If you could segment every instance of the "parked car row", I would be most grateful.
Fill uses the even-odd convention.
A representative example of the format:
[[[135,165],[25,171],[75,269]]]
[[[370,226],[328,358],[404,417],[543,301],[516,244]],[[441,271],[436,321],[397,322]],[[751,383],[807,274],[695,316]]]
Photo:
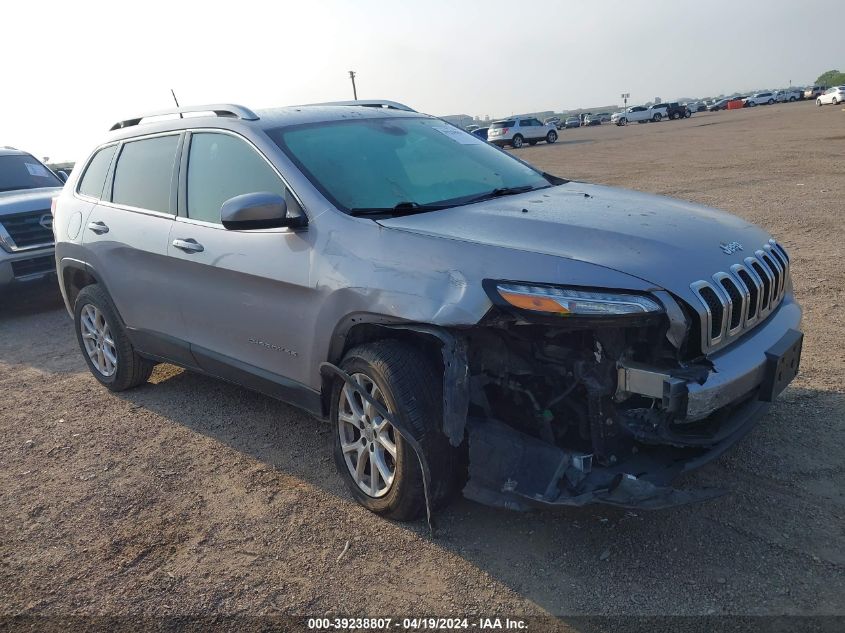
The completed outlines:
[[[842,86],[830,88],[823,86],[812,86],[804,90],[794,87],[772,91],[764,91],[752,94],[683,103],[665,102],[648,106],[633,106],[612,114],[608,112],[596,113],[587,112],[565,118],[554,116],[544,119],[542,123],[534,117],[514,117],[493,122],[490,127],[467,126],[466,130],[497,145],[520,147],[527,141],[531,146],[543,140],[552,144],[557,138],[557,134],[549,136],[551,131],[598,125],[609,122],[622,126],[632,122],[643,123],[688,118],[695,113],[791,102],[812,98],[816,99],[817,105],[843,103],[845,99]]]

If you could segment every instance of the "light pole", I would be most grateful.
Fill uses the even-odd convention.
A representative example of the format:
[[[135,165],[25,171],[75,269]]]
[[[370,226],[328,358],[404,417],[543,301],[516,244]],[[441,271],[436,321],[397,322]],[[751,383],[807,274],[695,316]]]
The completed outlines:
[[[355,81],[356,72],[351,70],[350,69],[349,74],[352,83],[354,100],[357,100],[357,93]]]
[[[623,98],[624,104],[624,110],[627,111],[627,101],[630,96],[630,93],[622,93],[620,98]]]

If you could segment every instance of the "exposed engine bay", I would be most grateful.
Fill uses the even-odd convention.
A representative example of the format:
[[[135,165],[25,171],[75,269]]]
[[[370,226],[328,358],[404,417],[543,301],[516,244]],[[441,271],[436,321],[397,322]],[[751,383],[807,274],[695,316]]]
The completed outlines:
[[[688,386],[703,385],[715,368],[705,356],[668,342],[666,318],[598,327],[564,325],[560,327],[499,317],[486,326],[465,332],[470,393],[468,406],[469,480],[464,495],[486,503],[519,509],[535,505],[578,505],[598,501],[624,506],[660,508],[713,497],[723,493],[716,490],[679,491],[667,486],[679,474],[714,459],[749,430],[776,393],[766,394],[766,381],[706,415],[688,415]],[[793,331],[782,347],[800,355],[801,333]],[[784,352],[778,362],[791,362],[797,372],[797,359]],[[780,380],[790,381],[794,374]]]

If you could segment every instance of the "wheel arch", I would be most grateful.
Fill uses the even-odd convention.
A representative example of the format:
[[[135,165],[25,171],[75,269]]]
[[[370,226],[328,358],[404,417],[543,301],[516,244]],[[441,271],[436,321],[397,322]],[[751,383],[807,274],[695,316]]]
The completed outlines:
[[[457,447],[463,442],[469,399],[469,374],[466,342],[459,334],[444,327],[398,320],[370,315],[368,319],[359,315],[348,317],[336,328],[329,351],[327,363],[336,367],[350,348],[370,342],[387,339],[400,340],[410,344],[432,362],[443,377],[443,430],[452,445]],[[324,366],[321,370],[321,405],[324,418],[329,416],[334,382],[338,377]]]
[[[441,350],[442,344],[438,337],[413,328],[424,327],[447,334],[446,329],[433,326],[422,326],[391,318],[374,315],[349,315],[337,325],[331,339],[326,361],[334,365],[339,365],[349,350],[360,345],[386,339],[400,340],[411,344],[428,357],[442,370],[443,366]],[[323,415],[328,418],[332,389],[335,378],[331,373],[321,371],[321,398]]]
[[[83,288],[90,285],[97,284],[102,284],[100,278],[90,265],[82,261],[69,258],[63,258],[60,263],[60,287],[68,312],[72,315],[76,299]]]

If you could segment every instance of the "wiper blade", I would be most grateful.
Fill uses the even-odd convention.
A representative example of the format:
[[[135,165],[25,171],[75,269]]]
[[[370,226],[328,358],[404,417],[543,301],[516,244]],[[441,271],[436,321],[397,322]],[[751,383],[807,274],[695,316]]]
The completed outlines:
[[[421,204],[410,201],[402,201],[390,208],[385,207],[381,208],[376,207],[368,208],[353,208],[348,211],[353,216],[380,215],[403,215],[444,209],[454,205],[432,204]]]
[[[530,185],[514,187],[503,187],[494,189],[488,192],[461,202],[463,204],[470,204],[505,196],[514,195],[537,190],[548,188],[547,186],[537,187]]]

